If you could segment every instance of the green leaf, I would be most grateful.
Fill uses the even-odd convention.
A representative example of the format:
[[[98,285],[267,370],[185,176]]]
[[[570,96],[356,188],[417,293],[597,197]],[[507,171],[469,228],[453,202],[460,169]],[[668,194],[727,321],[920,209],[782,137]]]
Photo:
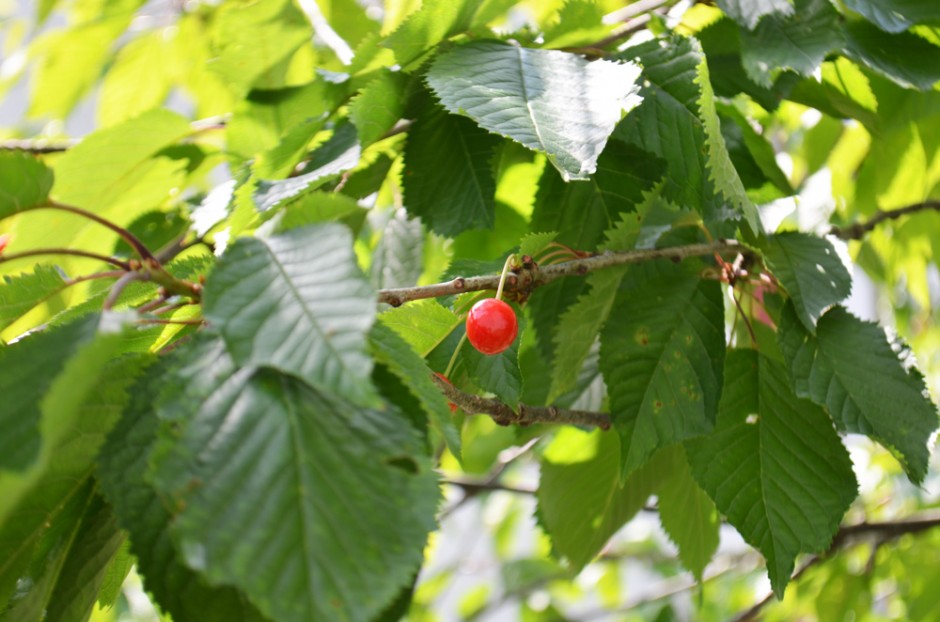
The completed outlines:
[[[585,280],[586,289],[571,306],[566,309],[559,319],[554,335],[555,350],[551,372],[552,379],[548,399],[550,403],[568,391],[574,384],[586,358],[609,315],[622,280],[627,270],[625,266],[593,272]],[[607,233],[608,241],[604,246],[605,251],[625,251],[636,247],[647,248],[655,245],[655,240],[648,246],[650,231],[643,225],[652,225],[654,229],[669,227],[668,223],[679,213],[656,193],[650,193],[645,201],[636,207],[638,214],[624,214],[616,226]]]
[[[68,520],[72,500],[86,489],[93,467],[93,460],[106,434],[115,422],[127,398],[126,389],[137,375],[143,357],[117,357],[122,338],[117,334],[100,336],[89,342],[68,360],[43,399],[39,429],[42,440],[39,457],[24,474],[0,470],[0,487],[5,493],[0,499],[0,602],[16,581],[26,572],[31,557],[50,541],[61,520]],[[97,325],[97,317],[91,316],[77,324],[92,335]],[[33,570],[41,571],[38,565],[32,565]],[[81,516],[83,508],[75,510]],[[45,554],[36,553],[43,560]]]
[[[159,493],[180,509],[170,530],[185,562],[212,581],[240,587],[266,616],[286,622],[317,619],[364,620],[380,612],[409,580],[420,562],[427,534],[432,527],[439,494],[436,477],[423,453],[422,441],[403,416],[389,407],[382,411],[365,409],[269,368],[236,368],[221,341],[205,339],[191,353],[191,360],[167,379],[166,387],[188,386],[185,394],[172,393],[157,411],[165,423],[151,458],[153,481]]]
[[[41,204],[45,202],[53,183],[53,175],[51,170],[35,157],[23,151],[1,151],[0,156],[0,218],[4,218],[18,212]]]
[[[828,308],[842,301],[850,294],[852,285],[851,277],[829,240],[798,232],[786,232],[769,237],[764,254],[768,266],[788,293],[801,320],[808,331],[815,334],[817,320]]]
[[[59,270],[50,266],[36,265],[33,272],[20,274],[15,276],[3,276],[0,282],[0,330],[5,329],[33,308],[47,300],[65,288],[67,284]]]
[[[828,0],[796,0],[796,9],[790,16],[772,15],[762,19],[753,32],[742,30],[741,35],[743,65],[749,77],[757,83],[766,87],[772,86],[774,80],[781,70],[791,69],[804,76],[809,76],[817,69],[830,51],[841,47],[843,40],[842,30],[839,26],[840,16]]]
[[[291,0],[271,0],[266,2],[228,3],[216,12],[212,35],[215,55],[208,66],[222,78],[224,82],[237,97],[242,97],[255,85],[269,88],[283,86],[282,80],[273,70],[281,63],[285,61],[302,45],[310,40],[313,35],[309,21]]]
[[[461,324],[460,318],[451,311],[432,298],[414,301],[396,308],[390,309],[379,315],[379,320],[400,335],[421,357],[425,357]]]
[[[478,127],[467,119],[448,114],[438,106],[427,106],[409,133],[405,148],[403,177],[404,203],[410,214],[420,218],[432,230],[444,236],[453,237],[469,229],[492,229],[495,221],[495,182],[491,162],[500,139]]]
[[[643,104],[620,124],[614,134],[614,138],[638,146],[668,163],[663,198],[683,207],[695,209],[706,216],[706,220],[717,218],[724,221],[735,217],[724,209],[726,201],[717,195],[722,194],[745,215],[753,228],[756,215],[730,162],[720,130],[708,77],[707,64],[698,42],[693,39],[674,36],[651,41],[629,48],[620,54],[622,58],[636,59],[643,67]]]
[[[860,320],[840,306],[833,307],[817,322],[815,339],[800,323],[792,305],[787,305],[782,315],[779,332],[780,347],[789,366],[797,394],[811,399],[826,408],[840,430],[865,434],[882,444],[898,459],[913,482],[921,483],[927,472],[930,451],[928,442],[938,423],[937,408],[928,398],[923,378],[913,365],[909,351],[890,341],[876,324]]]
[[[609,389],[612,424],[620,436],[623,473],[627,474],[646,462],[658,448],[710,431],[714,424],[721,387],[723,357],[725,348],[723,298],[718,282],[701,279],[699,265],[692,261],[676,264],[660,260],[632,266],[623,280],[611,314],[618,322],[608,321],[601,334],[601,369]]]
[[[549,244],[554,241],[558,233],[550,230],[549,232],[530,233],[523,237],[519,245],[519,254],[523,256],[534,256],[546,249]]]
[[[857,486],[848,454],[825,413],[813,404],[794,396],[782,365],[753,351],[742,350],[729,352],[725,373],[726,382],[716,429],[711,435],[685,443],[694,477],[714,500],[718,508],[749,544],[759,549],[767,561],[771,584],[777,597],[781,597],[792,572],[796,556],[803,552],[823,552],[828,548],[845,512],[857,493]]]
[[[415,352],[409,344],[391,328],[380,322],[374,325],[370,334],[370,341],[376,361],[385,365],[403,382],[411,393],[416,397],[432,423],[446,443],[451,452],[459,461],[461,454],[460,434],[446,399],[431,379],[432,373],[425,360]]]
[[[414,12],[390,35],[381,44],[393,50],[395,58],[399,65],[406,67],[440,42],[469,28],[473,17],[480,4],[480,0],[424,0],[418,10]]]
[[[98,591],[104,580],[109,563],[119,550],[126,536],[119,528],[112,508],[97,494],[93,499],[72,542],[66,559],[57,577],[55,587],[50,595],[43,620],[50,622],[77,622],[87,620],[91,614],[97,600]]]
[[[357,130],[360,142],[364,147],[377,141],[401,119],[405,116],[405,97],[408,80],[403,74],[386,70],[382,71],[349,102],[349,118]]]
[[[884,31],[891,33],[899,33],[916,24],[940,24],[940,6],[934,3],[920,0],[843,0],[846,7],[861,14]]]
[[[94,339],[97,317],[88,317],[83,320],[54,330],[40,332],[0,351],[0,367],[5,371],[0,377],[0,393],[5,397],[0,402],[0,427],[5,431],[0,437],[0,469],[24,471],[38,458],[41,445],[40,423],[46,402],[46,396],[52,390],[67,393],[76,389],[81,380],[73,366],[66,369],[70,359]]]
[[[566,0],[558,12],[557,20],[544,30],[545,47],[555,49],[590,45],[605,38],[611,32],[613,25],[603,23],[604,14],[600,6],[591,0]]]
[[[136,563],[136,559],[130,551],[130,541],[125,536],[116,554],[108,564],[97,595],[97,603],[100,608],[108,609],[114,607],[123,592],[123,584]]]
[[[304,193],[318,189],[328,181],[353,168],[360,162],[361,148],[357,140],[355,127],[347,122],[336,129],[330,139],[314,152],[299,175],[278,181],[258,181],[252,197],[259,212],[265,212],[303,196]]]
[[[160,423],[153,408],[164,385],[164,373],[185,356],[182,348],[171,362],[166,361],[153,367],[134,385],[132,401],[108,437],[99,455],[97,474],[102,491],[113,506],[121,526],[128,531],[131,550],[136,558],[138,571],[142,576],[146,590],[155,597],[161,609],[172,615],[175,622],[259,622],[264,619],[247,601],[244,595],[234,588],[226,586],[211,587],[204,577],[185,566],[170,537],[169,530],[173,518],[168,508],[145,478],[148,470],[148,460]]]
[[[424,248],[425,234],[420,220],[409,218],[404,209],[398,209],[388,213],[387,221],[381,231],[381,237],[372,254],[372,263],[370,271],[371,281],[375,289],[407,287],[415,286],[424,270]]]
[[[904,88],[917,89],[924,91],[930,90],[940,79],[940,47],[933,45],[923,38],[908,32],[893,34],[884,32],[867,21],[849,22],[846,26],[847,39],[845,49],[846,56],[884,76]]]
[[[333,192],[319,191],[313,191],[304,193],[284,206],[277,219],[275,229],[278,233],[293,229],[330,221],[338,221],[346,223],[355,222],[360,222],[365,215],[365,210],[353,199],[347,196]]]
[[[748,29],[753,30],[764,16],[786,16],[795,12],[791,0],[717,0],[718,6],[734,20]]]
[[[597,160],[617,122],[640,101],[636,94],[639,68],[631,63],[619,63],[603,60],[589,62],[580,56],[563,52],[522,48],[488,41],[481,41],[460,46],[436,59],[428,72],[428,83],[449,112],[469,116],[483,128],[515,140],[531,149],[544,152],[566,180],[586,179],[595,171]]]
[[[144,33],[129,41],[119,50],[101,83],[97,112],[97,122],[100,127],[114,125],[132,118],[148,110],[161,107],[174,84],[173,67],[166,59],[172,52],[173,42],[162,29]]]
[[[125,122],[93,133],[55,161],[56,181],[52,197],[61,202],[86,208],[101,214],[114,204],[139,181],[148,170],[148,163],[157,152],[191,133],[189,123],[178,114],[158,108]]]
[[[204,316],[219,330],[235,360],[242,365],[268,365],[299,376],[322,390],[335,391],[358,403],[372,403],[375,394],[369,380],[372,364],[367,352],[367,335],[375,316],[375,293],[357,266],[349,230],[340,225],[329,223],[291,230],[265,239],[245,238],[236,241],[221,258],[206,283],[204,295]]]
[[[616,435],[599,431],[588,433],[572,428],[563,428],[546,450],[541,463],[537,514],[539,521],[551,538],[554,552],[559,556],[566,558],[573,570],[578,571],[594,558],[614,534],[643,508],[661,480],[663,472],[658,459],[654,459],[621,482],[619,475],[619,443]]]
[[[735,140],[746,149],[747,158],[752,162],[752,166],[756,167],[764,181],[770,182],[785,196],[791,196],[796,193],[785,174],[776,161],[776,154],[774,148],[768,140],[751,126],[747,118],[735,106],[720,104],[716,106],[722,120],[721,131],[726,143]],[[735,167],[743,179],[742,166],[735,162]]]
[[[657,491],[659,513],[662,526],[669,537],[677,546],[683,566],[692,572],[697,581],[701,582],[705,568],[718,548],[721,521],[714,503],[694,480],[685,453],[679,445],[663,450],[663,459],[668,461],[667,475]]]

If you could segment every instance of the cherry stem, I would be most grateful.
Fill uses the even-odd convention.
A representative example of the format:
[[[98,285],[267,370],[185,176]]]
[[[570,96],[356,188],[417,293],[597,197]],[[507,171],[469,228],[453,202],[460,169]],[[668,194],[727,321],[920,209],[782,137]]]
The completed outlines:
[[[460,351],[467,339],[466,331],[462,336],[451,357],[445,370],[444,375],[446,378],[450,378],[450,376],[456,363],[457,358]]]
[[[53,209],[78,215],[97,223],[115,232],[131,246],[141,259],[151,259],[157,261],[152,253],[141,240],[128,230],[92,212],[78,207],[52,201],[30,208],[31,209]]]
[[[507,258],[502,271],[495,296],[496,300],[501,300],[505,282],[508,274],[515,260],[515,254],[510,254]]]
[[[114,257],[99,254],[91,252],[74,249],[60,248],[41,248],[15,253],[5,253],[0,256],[0,262],[4,262],[33,256],[64,255],[75,256],[99,260],[115,266],[125,271],[129,271],[132,269],[129,263]]]
[[[573,252],[568,249],[558,249],[560,250],[555,250],[544,255],[539,259],[539,263],[544,264],[552,263],[547,260],[558,258],[572,259],[578,256]]]
[[[103,310],[111,310],[123,291],[134,281],[144,280],[144,275],[135,271],[129,271],[117,280],[111,289],[106,299],[103,304]]]

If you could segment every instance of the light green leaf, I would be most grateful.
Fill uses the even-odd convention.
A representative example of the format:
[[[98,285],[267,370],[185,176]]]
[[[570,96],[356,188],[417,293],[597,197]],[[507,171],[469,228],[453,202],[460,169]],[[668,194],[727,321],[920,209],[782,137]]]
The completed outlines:
[[[523,256],[534,256],[544,250],[557,237],[558,233],[553,231],[548,232],[530,233],[523,237],[519,245],[519,254]]]
[[[764,254],[768,266],[786,290],[794,304],[794,308],[808,331],[815,334],[817,320],[829,307],[842,301],[850,294],[852,285],[851,277],[829,240],[811,235],[795,232],[785,232],[769,237]]]
[[[769,15],[787,16],[793,13],[794,9],[791,0],[717,0],[717,5],[735,21],[748,29],[753,30],[762,18]]]
[[[723,357],[725,349],[723,299],[718,282],[701,279],[699,266],[691,260],[678,264],[660,260],[632,266],[622,281],[611,315],[616,321],[608,321],[601,334],[601,368],[609,390],[612,424],[620,436],[623,473],[627,474],[646,462],[658,448],[710,431],[714,424],[721,387]]]
[[[23,151],[0,151],[0,219],[45,202],[53,183],[53,175],[51,170],[35,157]]]
[[[904,88],[928,91],[940,80],[940,47],[933,45],[920,36],[907,32],[893,34],[884,32],[866,21],[848,22],[846,26],[847,39],[845,49],[846,56],[882,75]]]
[[[714,503],[695,481],[682,447],[677,445],[663,450],[664,460],[668,460],[667,475],[657,491],[658,506],[662,527],[679,549],[679,556],[684,566],[693,573],[697,581],[701,582],[705,568],[718,548],[721,521]]]
[[[797,394],[811,399],[826,408],[840,430],[865,434],[882,444],[898,459],[913,482],[921,483],[927,472],[930,450],[927,442],[938,426],[937,408],[928,397],[923,378],[913,365],[910,353],[897,344],[889,342],[883,330],[875,324],[858,319],[840,306],[833,307],[818,320],[815,338],[800,324],[792,305],[787,305],[782,315],[779,332],[780,347],[788,364]]]
[[[480,0],[424,0],[418,10],[411,13],[399,27],[383,41],[382,45],[393,50],[398,64],[405,67],[421,57],[424,53],[442,41],[469,28],[473,17],[480,4]]]
[[[50,266],[36,265],[32,273],[25,273],[13,276],[3,276],[0,282],[0,330],[5,329],[30,310],[64,289],[67,285],[59,270]]]
[[[111,126],[135,117],[149,109],[161,107],[167,97],[174,82],[172,67],[167,61],[167,57],[171,52],[172,44],[163,29],[143,33],[129,41],[120,49],[102,82],[98,101],[97,120],[99,127]]]
[[[437,106],[427,106],[410,131],[405,148],[403,177],[404,203],[409,213],[420,218],[430,229],[443,236],[453,237],[469,229],[492,229],[495,221],[495,183],[491,162],[500,139],[481,129],[467,119],[448,114]]]
[[[404,74],[384,69],[349,102],[349,116],[358,133],[360,144],[367,146],[377,141],[405,115],[406,89],[408,81]]]
[[[600,552],[608,540],[625,524],[642,509],[661,481],[663,474],[659,460],[655,458],[621,482],[619,475],[620,470],[619,443],[616,435],[599,431],[588,433],[572,428],[563,428],[546,449],[541,465],[537,515],[540,523],[551,538],[553,548],[556,554],[567,559],[574,570],[580,570]]]
[[[558,12],[557,20],[551,25],[545,29],[543,36],[546,48],[556,49],[569,47],[588,46],[603,39],[610,33],[614,26],[603,22],[604,13],[600,6],[591,0],[566,0]]]
[[[210,62],[209,68],[219,75],[237,97],[243,96],[254,86],[265,88],[275,88],[283,86],[283,79],[273,71],[279,64],[285,61],[303,44],[312,38],[313,33],[309,21],[291,0],[269,0],[265,2],[237,3],[226,3],[216,14],[213,26],[212,38],[215,55]]]
[[[222,341],[206,339],[191,351],[192,359],[167,379],[166,387],[188,386],[185,394],[172,394],[157,410],[165,424],[151,458],[153,481],[159,493],[182,510],[176,515],[170,531],[187,564],[214,582],[240,587],[266,616],[286,622],[316,620],[366,620],[380,612],[409,580],[420,563],[439,497],[437,480],[429,460],[422,457],[422,440],[400,413],[388,407],[383,411],[365,409],[271,369],[237,368],[226,353]]]
[[[693,476],[714,500],[718,508],[749,544],[759,549],[767,561],[771,584],[777,596],[781,597],[792,572],[796,556],[803,552],[822,552],[828,548],[845,512],[857,493],[857,486],[848,454],[825,413],[810,402],[798,399],[791,390],[783,366],[752,350],[729,352],[725,374],[726,381],[716,430],[711,435],[685,443]]]
[[[322,390],[334,391],[358,403],[373,403],[375,395],[369,379],[373,363],[367,353],[367,335],[375,316],[375,293],[359,269],[353,252],[351,235],[344,226],[329,223],[295,229],[264,239],[243,238],[235,242],[220,259],[204,288],[204,316],[219,330],[235,360],[242,365],[267,365],[298,376]]]
[[[114,204],[142,178],[152,157],[159,151],[191,133],[189,123],[178,114],[157,108],[125,122],[93,133],[54,162],[56,181],[52,196],[58,201],[86,208],[101,213]]]
[[[288,202],[283,208],[276,220],[276,230],[279,232],[324,222],[337,221],[348,222],[352,220],[361,220],[365,215],[366,210],[358,205],[355,200],[345,195],[332,192],[320,191],[304,192],[296,199]]]
[[[264,619],[247,601],[244,595],[234,588],[225,586],[211,587],[203,577],[185,566],[169,535],[172,518],[170,511],[145,478],[148,468],[148,460],[160,423],[153,408],[163,390],[180,392],[187,384],[168,388],[164,375],[173,365],[185,361],[186,351],[184,347],[169,361],[165,360],[147,371],[134,386],[132,400],[102,447],[98,460],[97,477],[103,492],[114,508],[121,526],[129,532],[130,547],[136,558],[138,572],[142,575],[145,588],[159,601],[161,609],[171,614],[176,622],[259,622]]]
[[[891,33],[900,33],[915,24],[940,24],[940,6],[935,3],[921,0],[843,0],[846,7],[861,14],[884,31]]]
[[[460,434],[446,399],[431,379],[432,373],[425,360],[416,353],[409,344],[392,329],[379,321],[373,328],[370,334],[370,341],[376,361],[386,365],[405,385],[418,400],[432,424],[444,440],[452,454],[460,460],[461,455],[461,443]]]
[[[820,65],[829,52],[842,46],[843,40],[842,31],[838,24],[839,15],[828,0],[796,0],[796,9],[791,16],[772,15],[762,19],[753,32],[742,30],[741,37],[743,65],[749,77],[757,83],[769,88],[782,70],[791,69],[805,76],[811,75]]]
[[[123,584],[136,563],[136,559],[130,551],[130,542],[125,536],[116,554],[108,564],[97,595],[97,603],[100,608],[109,609],[114,607],[123,592]]]
[[[603,60],[589,62],[580,56],[563,52],[522,48],[488,41],[480,41],[461,46],[437,58],[428,72],[428,83],[449,112],[469,116],[483,128],[515,140],[531,149],[544,152],[566,180],[587,178],[595,171],[597,160],[617,122],[641,101],[636,95],[639,69],[634,63],[619,63]]]
[[[420,356],[425,357],[455,330],[461,323],[460,318],[434,299],[424,299],[410,302],[406,305],[390,309],[379,315],[379,320],[400,335]]]

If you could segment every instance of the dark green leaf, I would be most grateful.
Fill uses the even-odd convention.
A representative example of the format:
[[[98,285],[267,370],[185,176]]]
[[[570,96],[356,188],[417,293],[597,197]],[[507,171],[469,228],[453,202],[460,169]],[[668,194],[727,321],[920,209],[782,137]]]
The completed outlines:
[[[760,20],[766,16],[784,16],[792,14],[794,10],[791,0],[717,0],[718,6],[737,22],[748,29],[753,30],[758,24]]]
[[[834,307],[819,319],[814,338],[798,320],[793,305],[787,305],[782,315],[779,332],[780,346],[789,366],[797,394],[811,399],[826,408],[840,430],[865,434],[884,445],[901,463],[912,481],[919,484],[926,476],[930,452],[928,442],[938,425],[937,409],[927,396],[923,378],[913,366],[909,351],[890,341],[876,324],[860,320],[840,306]]]
[[[684,566],[693,573],[697,581],[701,582],[704,570],[718,548],[721,521],[714,503],[694,480],[684,451],[679,445],[663,450],[665,466],[667,474],[657,493],[660,518],[663,529],[679,549],[679,556]]]
[[[601,367],[609,391],[612,422],[621,439],[623,472],[627,474],[646,462],[658,448],[710,431],[714,424],[721,388],[723,354],[725,350],[723,301],[719,283],[701,279],[699,265],[691,261],[676,264],[660,260],[632,266],[624,278],[610,317],[601,334]]]
[[[765,251],[767,265],[783,286],[793,302],[796,311],[807,330],[815,334],[817,320],[829,307],[842,301],[850,294],[852,283],[851,277],[829,240],[811,235],[795,232],[786,232],[769,237]]]
[[[323,224],[291,230],[265,239],[243,238],[234,243],[221,258],[206,284],[204,300],[204,316],[219,330],[235,360],[241,364],[268,365],[300,377],[323,390],[336,392],[358,403],[372,403],[375,395],[369,380],[372,364],[367,352],[367,333],[375,318],[375,293],[357,266],[349,230],[339,224]]]
[[[940,24],[940,6],[935,3],[921,0],[844,0],[844,6],[861,14],[884,31],[892,33],[900,33],[915,24]]]
[[[137,559],[138,571],[143,577],[145,587],[156,599],[162,609],[173,616],[175,622],[259,622],[264,619],[247,601],[242,593],[231,587],[211,587],[205,578],[185,566],[170,537],[169,530],[172,518],[169,510],[145,478],[148,468],[148,459],[159,428],[159,421],[153,409],[165,384],[164,375],[173,364],[164,362],[149,370],[135,385],[131,402],[107,439],[100,453],[97,474],[103,492],[112,504],[122,527],[128,531],[131,549]],[[185,351],[181,349],[173,362],[179,362]]]
[[[743,66],[751,79],[768,88],[783,69],[791,69],[804,76],[810,75],[816,70],[830,51],[841,47],[843,40],[842,31],[838,24],[839,16],[829,0],[796,0],[796,10],[790,15],[772,15],[762,19],[753,32],[743,30],[741,36]]]
[[[782,365],[753,351],[731,351],[727,358],[726,381],[716,430],[706,437],[687,442],[686,447],[693,475],[715,501],[719,509],[750,545],[759,549],[766,559],[771,583],[777,596],[781,597],[792,572],[796,556],[802,552],[822,552],[828,548],[845,512],[857,493],[857,486],[848,454],[825,413],[810,402],[799,399],[792,393]]]
[[[53,172],[34,156],[22,151],[0,151],[0,218],[4,218],[15,213],[41,204],[46,201],[53,182]]]
[[[368,410],[273,370],[235,367],[220,340],[206,340],[192,352],[192,360],[167,378],[167,387],[188,386],[185,394],[171,394],[158,410],[165,423],[151,458],[155,487],[176,507],[184,508],[176,515],[171,531],[185,562],[213,581],[239,586],[265,615],[287,622],[317,619],[364,620],[380,612],[409,580],[419,563],[438,500],[437,479],[423,453],[421,439],[397,410]]]
[[[558,556],[566,558],[575,570],[580,570],[602,549],[610,537],[642,509],[662,479],[663,471],[658,459],[654,459],[622,481],[619,476],[619,442],[615,434],[596,431],[589,434],[573,428],[566,428],[559,432],[552,444],[547,448],[541,464],[537,514],[539,521],[551,538],[554,551]]]
[[[893,34],[882,31],[867,21],[849,22],[846,27],[847,40],[845,51],[846,56],[888,78],[902,87],[927,91],[940,79],[940,47],[933,45],[923,38],[908,32]]]
[[[387,366],[407,387],[410,392],[417,398],[428,417],[446,443],[452,454],[459,459],[461,455],[460,434],[446,400],[441,392],[431,380],[432,373],[425,360],[415,352],[409,344],[391,328],[380,322],[373,326],[370,336],[373,352],[378,362]]]
[[[411,214],[421,218],[430,229],[444,236],[453,237],[469,229],[492,229],[495,218],[495,180],[490,162],[501,139],[478,127],[470,120],[449,114],[439,107],[428,105],[409,133],[405,149],[403,180],[405,206]]]
[[[404,74],[383,70],[380,74],[361,90],[359,94],[349,102],[349,118],[358,131],[359,141],[365,147],[377,141],[405,115],[405,94],[408,81]]]
[[[461,46],[437,58],[428,72],[428,83],[449,112],[469,116],[483,128],[515,140],[531,149],[544,152],[566,180],[587,178],[595,171],[597,160],[621,115],[639,104],[635,83],[639,75],[639,68],[631,63],[619,63],[603,60],[589,62],[580,56],[558,51],[528,49],[487,41],[480,41]]]

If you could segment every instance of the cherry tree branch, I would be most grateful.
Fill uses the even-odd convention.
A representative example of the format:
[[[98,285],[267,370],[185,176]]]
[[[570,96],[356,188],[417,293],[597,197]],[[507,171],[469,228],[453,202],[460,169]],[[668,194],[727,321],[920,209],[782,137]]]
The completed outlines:
[[[639,263],[659,259],[669,259],[677,261],[693,257],[710,256],[716,253],[751,253],[746,247],[734,240],[722,240],[713,242],[658,249],[646,249],[621,252],[607,252],[543,267],[537,266],[508,275],[505,285],[505,291],[521,294],[526,297],[537,288],[567,276],[581,275],[611,267]],[[494,290],[498,287],[500,274],[458,277],[450,281],[431,285],[379,290],[378,301],[395,307],[414,300],[439,297],[475,291]]]
[[[92,252],[66,248],[41,248],[31,250],[13,253],[5,253],[0,256],[0,262],[5,262],[30,257],[56,255],[62,255],[82,257],[92,259],[96,259],[122,269],[124,272],[132,269],[129,263],[117,258],[103,255]]]
[[[552,406],[544,407],[519,404],[518,411],[495,398],[488,398],[464,392],[433,374],[432,380],[450,401],[456,404],[469,414],[487,414],[499,425],[529,425],[539,423],[577,425],[596,427],[606,430],[610,428],[610,416],[606,413],[556,408]]]
[[[921,533],[940,526],[940,512],[925,512],[910,518],[896,521],[876,522],[864,522],[852,525],[843,525],[834,537],[831,545],[825,553],[811,557],[791,578],[791,582],[799,579],[806,571],[824,561],[840,550],[850,547],[861,540],[873,538],[878,546],[905,535]],[[735,618],[733,622],[747,622],[758,619],[760,613],[773,599],[773,593],[771,593]]]
[[[870,219],[843,227],[833,226],[828,233],[844,240],[860,240],[884,221],[896,219],[906,215],[928,210],[934,210],[940,212],[940,200],[928,200],[923,202],[889,210],[879,211]]]

